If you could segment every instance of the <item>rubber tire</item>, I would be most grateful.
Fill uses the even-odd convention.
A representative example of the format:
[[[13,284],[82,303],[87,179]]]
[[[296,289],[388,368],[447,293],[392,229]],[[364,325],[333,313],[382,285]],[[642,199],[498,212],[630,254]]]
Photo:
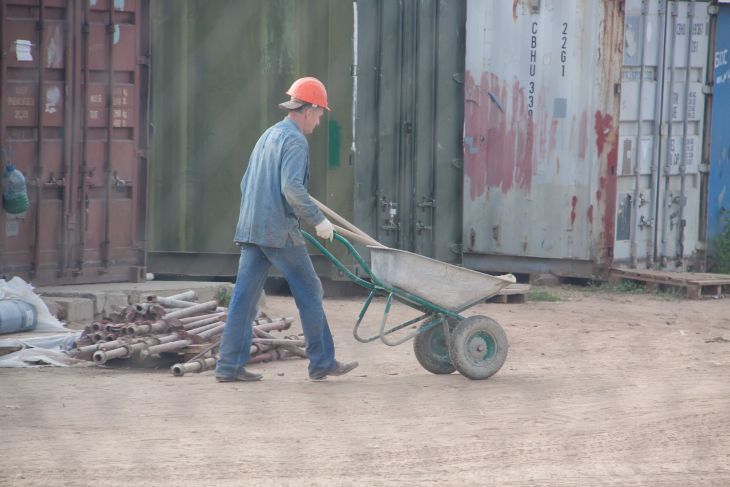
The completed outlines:
[[[470,379],[477,380],[487,379],[500,370],[506,360],[509,346],[506,334],[500,325],[494,320],[485,316],[472,316],[461,321],[452,333],[449,348],[451,361],[454,366],[461,374]],[[476,348],[487,346],[483,357],[478,356],[484,351]]]
[[[414,353],[419,364],[428,371],[434,374],[451,374],[456,370],[450,359],[450,352],[443,333],[443,323],[415,336],[413,340]],[[451,332],[455,327],[456,321],[449,320]]]

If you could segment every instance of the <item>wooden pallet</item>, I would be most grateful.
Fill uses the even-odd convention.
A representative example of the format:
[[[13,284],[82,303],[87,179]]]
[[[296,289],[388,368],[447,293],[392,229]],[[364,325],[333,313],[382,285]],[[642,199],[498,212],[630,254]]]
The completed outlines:
[[[661,286],[667,287],[684,288],[689,299],[718,298],[730,292],[730,275],[722,274],[678,272],[616,268],[612,268],[609,275],[609,283],[615,284],[623,280],[630,280],[644,282],[649,290],[657,289]]]
[[[523,303],[527,301],[527,295],[529,294],[531,287],[529,284],[521,284],[515,283],[504,288],[496,295],[486,300],[487,302],[494,303]]]

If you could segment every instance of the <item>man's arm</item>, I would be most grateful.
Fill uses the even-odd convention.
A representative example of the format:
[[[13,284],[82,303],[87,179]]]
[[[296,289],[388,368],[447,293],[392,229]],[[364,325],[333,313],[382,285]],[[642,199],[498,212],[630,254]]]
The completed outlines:
[[[304,141],[296,141],[283,148],[281,171],[281,191],[286,200],[293,210],[296,216],[311,226],[315,226],[324,221],[325,217],[309,196],[305,183],[308,160],[308,149]]]

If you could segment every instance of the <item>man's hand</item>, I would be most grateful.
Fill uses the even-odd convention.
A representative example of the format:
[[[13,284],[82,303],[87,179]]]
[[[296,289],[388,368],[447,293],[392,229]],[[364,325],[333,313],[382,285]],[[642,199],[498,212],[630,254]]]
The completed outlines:
[[[322,222],[315,226],[317,236],[324,240],[332,241],[334,236],[334,229],[330,221],[326,217]]]

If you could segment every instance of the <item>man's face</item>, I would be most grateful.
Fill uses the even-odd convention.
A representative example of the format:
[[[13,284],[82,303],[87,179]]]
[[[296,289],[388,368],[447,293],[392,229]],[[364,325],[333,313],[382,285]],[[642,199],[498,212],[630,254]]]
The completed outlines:
[[[309,107],[305,109],[304,115],[304,119],[302,129],[304,134],[308,135],[312,133],[315,127],[317,127],[323,114],[324,110],[323,108]]]

